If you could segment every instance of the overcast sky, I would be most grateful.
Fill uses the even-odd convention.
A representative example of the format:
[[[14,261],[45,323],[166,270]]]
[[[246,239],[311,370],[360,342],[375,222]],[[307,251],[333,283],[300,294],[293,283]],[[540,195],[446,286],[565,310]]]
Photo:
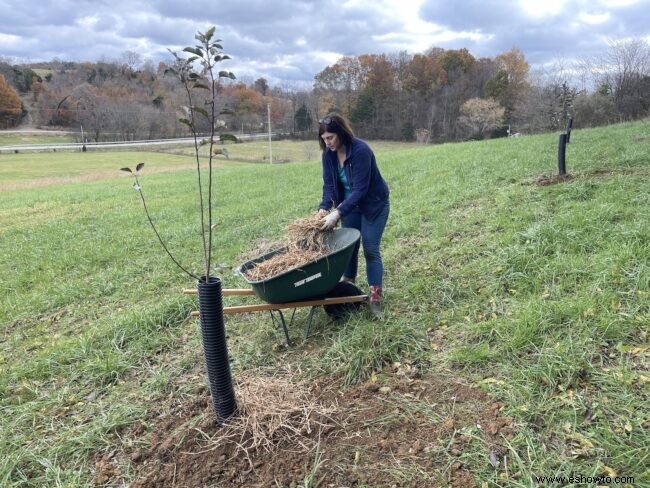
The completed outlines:
[[[245,79],[266,78],[272,84],[311,84],[315,74],[344,55],[392,53],[407,51],[412,54],[434,47],[449,49],[467,48],[475,57],[494,56],[515,46],[522,50],[531,65],[540,66],[558,58],[569,60],[576,56],[591,56],[606,49],[608,40],[632,37],[650,40],[650,0],[470,0],[453,2],[449,0],[264,0],[196,0],[192,2],[173,0],[58,0],[51,2],[28,0],[0,0],[0,55],[15,62],[46,61],[56,58],[65,61],[119,60],[125,51],[136,51],[156,62],[171,59],[167,49],[179,50],[194,43],[194,34],[215,24],[218,37],[223,40],[224,52],[232,56],[222,67]]]

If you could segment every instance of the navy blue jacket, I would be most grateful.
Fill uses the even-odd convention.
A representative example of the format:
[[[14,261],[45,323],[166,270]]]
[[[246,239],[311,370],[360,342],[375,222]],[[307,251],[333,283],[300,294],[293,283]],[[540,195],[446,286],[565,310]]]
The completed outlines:
[[[357,205],[362,214],[370,220],[374,219],[382,210],[389,197],[389,189],[378,168],[374,154],[368,144],[364,141],[355,137],[346,149],[346,158],[344,164],[344,169],[351,192],[347,199],[343,200],[344,192],[338,174],[338,157],[336,151],[324,150],[322,155],[323,177],[323,197],[319,208],[328,210],[335,206],[342,216],[346,216]]]

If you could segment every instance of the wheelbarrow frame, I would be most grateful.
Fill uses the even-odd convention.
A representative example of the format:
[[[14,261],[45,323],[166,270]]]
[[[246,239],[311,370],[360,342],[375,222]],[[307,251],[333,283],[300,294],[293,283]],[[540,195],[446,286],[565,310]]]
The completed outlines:
[[[353,228],[339,228],[325,236],[325,244],[331,249],[329,253],[309,262],[305,263],[263,280],[251,280],[246,275],[246,271],[282,252],[284,248],[275,249],[248,261],[238,267],[236,271],[249,285],[251,289],[223,289],[223,295],[256,295],[267,303],[261,304],[224,307],[223,311],[224,315],[262,311],[269,311],[275,323],[274,311],[278,312],[288,345],[291,344],[286,321],[282,310],[294,309],[289,324],[293,324],[296,308],[311,307],[303,336],[305,341],[309,335],[316,308],[322,305],[329,314],[327,307],[366,301],[369,296],[361,294],[350,295],[350,291],[338,284],[352,256],[353,251],[360,238],[360,232]],[[197,290],[189,289],[183,293],[195,294]],[[198,316],[198,312],[192,312],[192,316]],[[360,290],[353,286],[355,292]]]
[[[284,303],[267,303],[224,307],[223,310],[224,315],[230,315],[242,313],[249,313],[261,311],[270,311],[273,322],[275,323],[275,318],[272,312],[278,312],[279,320],[284,332],[288,347],[292,345],[289,335],[288,328],[293,322],[297,308],[311,307],[303,334],[303,340],[306,340],[309,336],[313,319],[316,309],[320,306],[324,307],[329,306],[364,302],[368,300],[368,295],[363,294],[357,295],[338,297],[328,297],[317,299],[310,299]],[[256,295],[254,289],[222,289],[223,296],[245,296]],[[288,326],[282,311],[286,309],[293,309],[290,321]],[[183,293],[189,295],[195,295],[198,293],[196,289],[184,289]],[[191,311],[191,317],[199,317],[199,311]]]

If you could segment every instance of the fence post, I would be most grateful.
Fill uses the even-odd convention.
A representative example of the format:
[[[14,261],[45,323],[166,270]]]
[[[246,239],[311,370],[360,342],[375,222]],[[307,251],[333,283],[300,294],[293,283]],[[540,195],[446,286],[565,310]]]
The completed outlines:
[[[565,132],[567,137],[566,138],[566,142],[568,143],[570,142],[570,138],[572,127],[573,118],[571,117],[569,117],[567,121]]]
[[[567,134],[562,133],[559,138],[558,153],[558,176],[562,176],[566,174],[566,170],[565,159],[566,150]]]

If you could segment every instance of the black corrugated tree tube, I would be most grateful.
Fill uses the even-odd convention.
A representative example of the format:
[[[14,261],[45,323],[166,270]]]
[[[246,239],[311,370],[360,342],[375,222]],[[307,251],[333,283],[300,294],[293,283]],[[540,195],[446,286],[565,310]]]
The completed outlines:
[[[206,283],[203,278],[198,281],[199,311],[203,346],[213,404],[216,414],[218,424],[222,424],[226,420],[234,413],[237,407],[231,374],[227,348],[222,298],[222,283],[218,277],[210,276]]]

